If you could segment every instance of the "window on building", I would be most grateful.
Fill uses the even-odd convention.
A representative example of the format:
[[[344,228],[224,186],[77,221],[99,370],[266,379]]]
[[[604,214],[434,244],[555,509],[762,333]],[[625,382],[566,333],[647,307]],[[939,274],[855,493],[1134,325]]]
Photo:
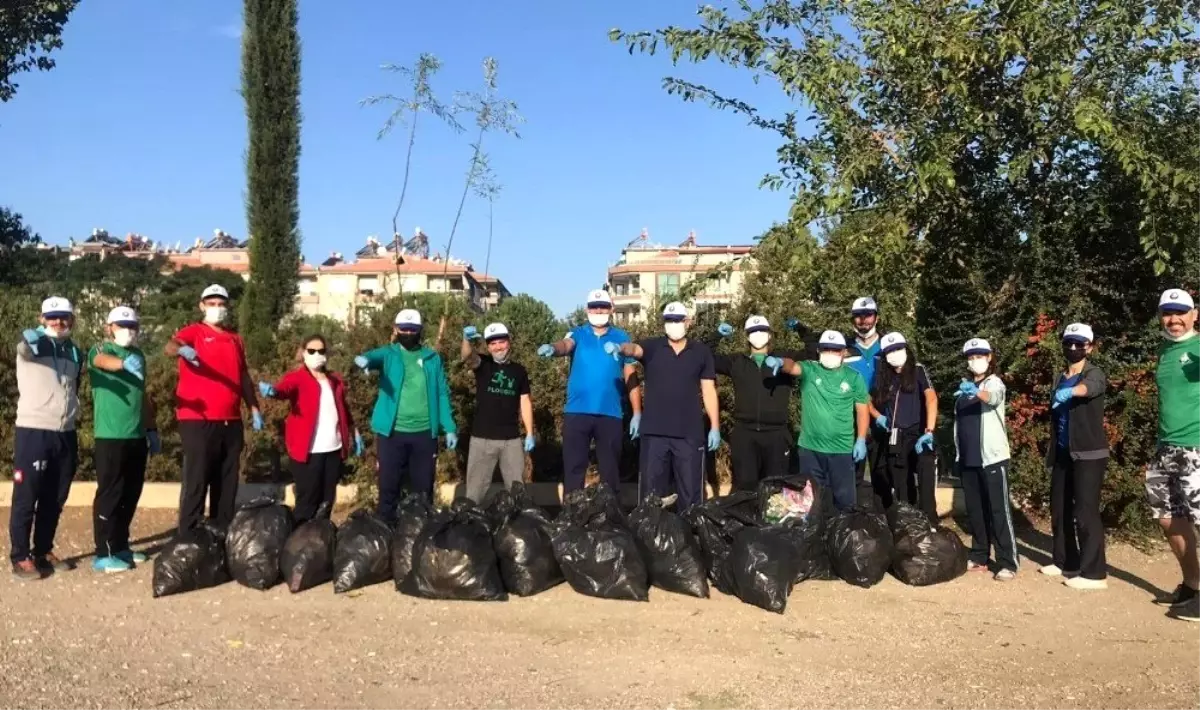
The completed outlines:
[[[680,280],[680,275],[676,273],[666,274],[657,274],[657,292],[659,296],[673,296],[677,294],[679,290]]]
[[[372,296],[380,292],[379,281],[378,277],[372,276],[370,277],[359,277],[358,282],[358,292],[363,295]]]
[[[298,286],[298,290],[301,295],[314,295],[317,291],[317,284],[315,279],[311,278],[303,278],[299,280]]]

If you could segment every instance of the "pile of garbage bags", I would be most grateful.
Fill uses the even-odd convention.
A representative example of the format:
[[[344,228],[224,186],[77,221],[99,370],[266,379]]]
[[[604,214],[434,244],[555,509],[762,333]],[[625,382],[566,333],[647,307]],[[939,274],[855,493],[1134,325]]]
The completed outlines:
[[[739,491],[678,512],[651,494],[626,516],[614,493],[603,484],[568,493],[555,518],[534,504],[521,483],[498,493],[485,509],[463,499],[440,511],[419,495],[404,496],[391,523],[366,510],[353,511],[339,529],[330,519],[327,506],[294,530],[290,509],[273,500],[259,499],[242,506],[227,531],[204,525],[181,534],[154,560],[153,595],[158,597],[211,587],[231,580],[261,591],[283,582],[294,594],[332,581],[335,594],[391,580],[400,593],[426,599],[503,602],[509,595],[532,596],[565,582],[576,592],[605,600],[648,601],[650,588],[706,599],[711,587],[763,609],[783,614],[795,586],[810,580],[840,579],[865,589],[877,584],[890,572],[905,585],[922,586],[951,581],[966,572],[967,552],[955,531],[931,525],[922,511],[899,502],[884,514],[863,506],[837,512],[829,490],[806,475],[765,478],[756,491]]]

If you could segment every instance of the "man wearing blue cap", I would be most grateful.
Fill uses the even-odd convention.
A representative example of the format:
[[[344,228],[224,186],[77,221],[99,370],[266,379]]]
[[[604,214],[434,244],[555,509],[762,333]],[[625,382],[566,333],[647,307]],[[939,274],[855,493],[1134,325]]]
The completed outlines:
[[[51,297],[42,302],[40,328],[25,330],[17,346],[16,373],[18,396],[14,436],[13,497],[9,528],[13,576],[23,580],[34,580],[72,568],[52,553],[57,527],[78,464],[78,445],[76,427],[78,412],[78,388],[85,357],[70,337],[74,321],[73,307],[67,298]]]
[[[651,338],[640,343],[606,344],[604,350],[616,359],[632,357],[642,362],[646,389],[645,418],[642,427],[642,468],[639,487],[639,498],[650,493],[666,497],[672,477],[678,494],[677,510],[683,511],[702,502],[704,486],[705,448],[714,452],[720,444],[718,403],[713,354],[707,345],[687,338],[689,323],[686,308],[681,302],[671,302],[663,309],[664,337]],[[708,425],[708,436],[703,437],[701,403]]]
[[[1171,617],[1194,622],[1200,620],[1200,562],[1197,557],[1197,526],[1200,522],[1200,339],[1196,332],[1197,310],[1191,294],[1182,289],[1168,289],[1160,298],[1159,311],[1162,336],[1156,373],[1159,402],[1158,448],[1146,472],[1146,489],[1148,502],[1180,564],[1183,580],[1172,594],[1156,601],[1169,607]]]
[[[818,340],[819,362],[797,362],[790,358],[768,357],[763,363],[774,372],[783,372],[800,379],[802,400],[801,433],[798,441],[800,470],[832,490],[835,507],[842,511],[856,504],[855,464],[867,457],[868,390],[861,374],[843,363],[848,350],[844,336],[836,331],[825,331]]]
[[[638,439],[642,412],[641,397],[632,360],[617,363],[605,350],[606,346],[628,343],[630,339],[626,332],[611,325],[612,301],[607,291],[600,289],[590,292],[587,302],[587,324],[576,327],[557,343],[541,345],[536,352],[542,357],[569,357],[571,364],[567,385],[567,398],[562,428],[562,437],[565,493],[584,488],[591,446],[595,443],[600,479],[615,492],[619,488],[620,478],[619,464],[623,439],[623,401],[627,396],[633,413],[628,433],[632,439]]]

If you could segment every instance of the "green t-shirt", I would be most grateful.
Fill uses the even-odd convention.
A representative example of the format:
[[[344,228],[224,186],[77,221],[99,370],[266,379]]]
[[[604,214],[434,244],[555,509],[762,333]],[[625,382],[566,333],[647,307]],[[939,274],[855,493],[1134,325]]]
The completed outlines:
[[[797,446],[816,452],[834,454],[852,454],[855,438],[855,405],[868,403],[868,394],[864,379],[858,372],[845,365],[833,370],[825,369],[817,361],[801,361],[800,393],[802,400],[801,431]]]
[[[1160,443],[1186,447],[1200,447],[1200,336],[1193,335],[1185,341],[1175,342],[1164,340],[1161,346],[1156,374],[1156,381],[1159,395],[1159,421],[1158,438]]]
[[[766,354],[752,354],[751,357],[755,361],[756,365],[761,368],[767,356]]]
[[[421,361],[421,350],[410,351],[400,347],[400,353],[404,368],[404,376],[402,382],[394,428],[394,432],[407,433],[421,432],[430,430],[429,405],[426,377]]]
[[[143,353],[137,348],[123,348],[112,342],[105,342],[91,348],[87,358],[90,382],[93,394],[95,439],[138,439],[145,436],[143,416],[144,381],[125,371],[109,372],[95,366],[94,359],[98,353],[116,356],[123,359],[132,354],[140,356],[145,361]]]

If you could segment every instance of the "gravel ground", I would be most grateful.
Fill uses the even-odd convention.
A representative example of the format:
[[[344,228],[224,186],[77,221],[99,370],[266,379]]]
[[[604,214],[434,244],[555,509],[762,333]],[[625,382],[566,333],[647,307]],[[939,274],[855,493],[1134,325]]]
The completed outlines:
[[[26,584],[0,574],[0,597],[6,610],[0,628],[0,705],[7,707],[660,707],[716,709],[746,707],[1102,707],[1192,708],[1200,706],[1200,626],[1170,619],[1150,601],[1156,589],[1172,588],[1178,580],[1173,562],[1164,551],[1148,556],[1122,545],[1110,548],[1110,590],[1078,593],[1036,573],[1034,562],[1044,559],[1044,536],[1030,530],[1025,568],[1016,581],[1003,585],[980,573],[932,588],[909,588],[890,577],[868,591],[837,582],[807,582],[796,587],[785,615],[770,614],[714,592],[711,601],[686,598],[655,590],[649,604],[595,600],[575,594],[564,585],[536,597],[489,604],[424,601],[400,595],[388,584],[337,597],[328,585],[293,596],[280,586],[261,593],[234,585],[155,600],[150,597],[150,565],[126,574],[101,577],[82,558],[80,569]],[[63,556],[89,553],[90,512],[71,508],[64,517],[58,551]],[[145,511],[138,516],[134,535],[153,548],[174,519],[171,511]]]

